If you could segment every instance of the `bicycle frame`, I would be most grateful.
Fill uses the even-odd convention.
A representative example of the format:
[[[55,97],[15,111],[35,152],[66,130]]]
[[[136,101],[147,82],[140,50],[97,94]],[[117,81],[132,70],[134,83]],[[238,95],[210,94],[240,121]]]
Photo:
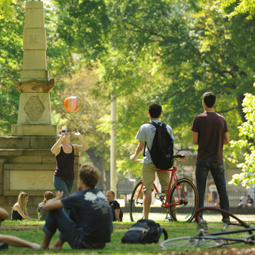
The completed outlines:
[[[225,210],[219,208],[211,207],[203,207],[205,208],[200,208],[197,212],[196,219],[198,223],[198,226],[200,229],[199,235],[195,237],[197,238],[204,239],[208,239],[221,240],[225,241],[225,245],[229,243],[227,242],[238,243],[243,242],[247,244],[255,244],[255,233],[251,232],[255,231],[255,227],[251,227],[249,226],[244,222],[236,216],[229,212]],[[205,212],[218,213],[222,216],[224,214],[234,221],[237,221],[237,223],[229,221],[230,222],[226,223],[220,231],[208,233],[207,231],[208,229],[206,219],[205,222],[203,218],[202,217],[202,221],[200,216],[204,214]],[[238,237],[233,237],[227,236],[233,234],[246,233],[244,232],[248,232],[248,236],[242,238]],[[242,229],[229,229],[230,226],[240,226],[245,227]]]
[[[156,195],[157,200],[161,201],[161,207],[166,215],[165,219],[176,221],[180,221],[191,222],[194,217],[197,210],[198,204],[198,193],[195,185],[193,181],[188,178],[184,177],[179,179],[177,175],[177,167],[173,167],[170,169],[162,169],[154,170],[159,171],[166,172],[165,171],[169,172],[169,182],[165,184],[164,190],[160,192],[155,183],[153,183],[153,188]],[[140,216],[134,214],[138,212],[143,215],[142,207],[144,206],[143,202],[144,198],[143,193],[144,185],[141,179],[136,185],[133,190],[131,197],[130,210],[130,218],[133,222],[135,217],[138,220]],[[184,158],[185,156],[181,154],[173,155],[173,158]],[[135,159],[135,161],[139,161],[141,164],[145,162],[141,159]]]
[[[178,178],[176,174],[177,170],[177,167],[173,167],[175,168],[164,170],[156,170],[159,171],[166,171],[171,172],[171,175],[169,183],[167,192],[165,201],[163,205],[164,208],[168,208],[170,206],[174,206],[179,205],[181,200],[180,199],[179,191],[180,190],[176,189],[178,197],[178,201],[169,204],[168,202],[169,200],[169,196],[172,185],[173,180],[176,187],[177,187],[177,184]],[[155,185],[156,184],[153,184],[154,188],[157,193],[160,193]],[[185,194],[183,190],[180,191],[184,193],[182,194]]]
[[[182,236],[168,239],[161,242],[159,246],[164,249],[174,250],[174,251],[178,250],[201,247],[202,248],[211,248],[222,247],[231,245],[239,243],[250,244],[255,244],[255,227],[248,225],[236,216],[229,212],[220,208],[212,207],[204,207],[197,210],[195,218],[198,223],[199,234],[192,236]],[[222,216],[228,217],[229,221],[224,222]],[[213,216],[215,218],[210,218]],[[208,219],[208,221],[204,219]]]
[[[226,234],[234,234],[247,232],[251,231],[255,231],[255,227],[250,227],[248,228],[242,229],[229,231],[225,232],[218,232],[206,234],[203,234],[199,236],[197,236],[197,238],[212,239],[216,240],[216,239],[220,240],[229,241],[244,242],[248,244],[254,244],[255,242],[255,240],[247,240],[255,236],[255,232],[254,234],[251,234],[245,238],[239,238],[227,237]],[[223,237],[221,237],[221,235],[226,235]]]
[[[219,232],[207,234],[197,235],[199,236],[194,236],[195,239],[202,239],[202,240],[206,239],[211,240],[209,239],[216,240],[222,240],[226,243],[222,244],[225,245],[229,244],[227,242],[229,241],[237,243],[243,243],[241,242],[248,244],[255,244],[255,240],[248,240],[255,236],[255,233],[248,236],[244,238],[241,238],[227,237],[226,234],[234,234],[247,232],[251,231],[255,231],[255,228],[251,227],[249,228],[236,230],[225,232]],[[225,236],[222,236],[223,235]]]
[[[177,167],[175,167],[171,169],[161,170],[156,170],[159,171],[166,171],[171,172],[171,177],[169,183],[167,192],[165,201],[163,205],[164,208],[167,208],[171,206],[175,206],[181,204],[180,193],[179,195],[179,191],[177,188],[178,201],[177,201],[173,203],[168,203],[169,199],[169,196],[172,185],[173,179],[176,187],[177,187],[177,181],[179,180],[176,174],[177,170]],[[138,194],[138,198],[139,197],[143,189],[143,184],[142,184]],[[153,186],[157,194],[159,191],[154,182],[153,185]],[[182,192],[184,196],[185,194],[182,188],[181,187],[181,192]]]

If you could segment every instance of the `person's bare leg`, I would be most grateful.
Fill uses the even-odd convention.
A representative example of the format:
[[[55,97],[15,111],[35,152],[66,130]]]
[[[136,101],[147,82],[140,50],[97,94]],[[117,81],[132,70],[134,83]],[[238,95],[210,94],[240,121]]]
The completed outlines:
[[[40,247],[40,245],[35,243],[29,242],[20,238],[8,235],[0,235],[0,242],[3,243],[7,243],[11,246],[20,247],[25,247],[39,249]]]
[[[49,248],[53,250],[58,250],[62,249],[62,245],[64,244],[64,240],[63,242],[62,240],[58,238],[54,244]]]
[[[49,248],[50,240],[51,242],[51,237],[48,237],[45,233],[42,244],[41,245],[41,249],[48,249]]]
[[[143,199],[143,217],[144,219],[148,219],[149,211],[150,211],[151,199],[152,190],[147,190],[144,192]]]

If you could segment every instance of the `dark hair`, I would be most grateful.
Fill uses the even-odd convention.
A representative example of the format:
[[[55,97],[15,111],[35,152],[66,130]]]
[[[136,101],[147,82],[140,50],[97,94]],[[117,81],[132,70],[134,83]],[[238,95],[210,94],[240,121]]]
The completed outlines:
[[[151,117],[154,118],[158,118],[160,116],[162,112],[162,108],[160,104],[156,103],[153,103],[149,105],[149,112]]]
[[[79,171],[79,177],[88,187],[95,188],[95,187],[97,184],[101,175],[101,174],[97,168],[92,165],[87,164],[82,166],[81,167]]]
[[[46,191],[44,194],[44,198],[43,203],[45,204],[48,200],[53,198],[54,195],[53,194],[51,191]]]
[[[214,93],[210,92],[205,92],[203,95],[203,99],[205,103],[205,104],[208,108],[212,108],[215,103],[216,99],[216,97]]]

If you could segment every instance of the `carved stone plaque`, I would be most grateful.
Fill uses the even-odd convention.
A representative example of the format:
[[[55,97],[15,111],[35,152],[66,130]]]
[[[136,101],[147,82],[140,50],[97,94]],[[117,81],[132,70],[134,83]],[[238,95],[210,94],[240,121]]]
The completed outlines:
[[[31,121],[38,121],[43,113],[45,109],[44,105],[43,105],[38,96],[31,96],[24,107],[24,110],[28,117]]]

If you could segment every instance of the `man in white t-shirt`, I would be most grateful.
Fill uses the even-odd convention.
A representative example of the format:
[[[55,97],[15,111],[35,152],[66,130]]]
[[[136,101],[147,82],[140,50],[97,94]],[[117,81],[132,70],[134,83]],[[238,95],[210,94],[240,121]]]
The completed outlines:
[[[156,130],[156,129],[152,124],[146,123],[141,126],[135,138],[139,140],[139,142],[135,152],[136,153],[129,157],[132,162],[143,152],[146,142],[145,154],[144,158],[143,171],[144,194],[143,197],[143,218],[148,219],[149,212],[151,203],[151,195],[154,188],[153,185],[155,178],[155,172],[158,168],[153,164],[149,151],[151,149]],[[154,121],[157,125],[161,125],[162,122],[159,119],[161,115],[162,111],[161,105],[157,103],[152,103],[149,107],[150,122]],[[157,172],[158,177],[162,188],[162,192],[166,193],[168,188],[170,176],[170,172],[163,171],[161,172]],[[172,129],[169,125],[165,125],[173,140],[174,138]]]

